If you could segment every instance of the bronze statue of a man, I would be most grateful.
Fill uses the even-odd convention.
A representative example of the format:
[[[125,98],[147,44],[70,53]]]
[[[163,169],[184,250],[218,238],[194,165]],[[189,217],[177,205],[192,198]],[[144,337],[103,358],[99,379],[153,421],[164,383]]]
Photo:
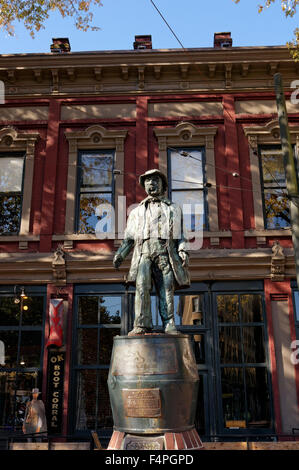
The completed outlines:
[[[177,334],[174,319],[174,290],[190,286],[190,279],[188,269],[188,254],[186,250],[186,242],[183,232],[183,218],[181,208],[163,196],[167,188],[167,177],[157,169],[146,171],[138,180],[148,196],[134,209],[129,214],[123,242],[116,253],[113,262],[115,268],[119,267],[122,262],[134,247],[130,269],[127,279],[128,283],[136,284],[135,303],[135,315],[134,328],[128,335],[143,334],[153,330],[151,308],[151,300],[150,296],[153,281],[158,298],[159,311],[165,333],[172,334]]]

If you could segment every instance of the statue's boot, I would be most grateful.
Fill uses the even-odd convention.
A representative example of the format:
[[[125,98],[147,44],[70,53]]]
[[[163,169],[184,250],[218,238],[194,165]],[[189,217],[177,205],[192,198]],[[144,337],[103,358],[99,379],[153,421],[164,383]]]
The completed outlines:
[[[144,334],[149,332],[152,331],[147,328],[143,327],[137,327],[139,326],[135,327],[134,326],[133,330],[132,330],[128,333],[128,337],[129,336],[139,335]]]
[[[179,334],[178,330],[176,329],[175,324],[173,319],[171,319],[165,324],[164,331],[167,334]]]

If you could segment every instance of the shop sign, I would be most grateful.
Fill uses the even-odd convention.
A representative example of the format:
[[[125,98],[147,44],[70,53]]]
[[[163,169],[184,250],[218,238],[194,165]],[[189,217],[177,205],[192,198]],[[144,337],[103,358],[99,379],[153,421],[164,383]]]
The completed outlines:
[[[225,428],[235,429],[246,428],[246,421],[244,420],[227,420],[225,426],[227,427]]]
[[[48,372],[48,392],[47,396],[48,410],[48,430],[49,434],[62,433],[63,402],[63,388],[64,376],[65,354],[64,352],[59,352],[49,351]]]
[[[64,310],[63,299],[51,299],[49,306],[49,318],[50,328],[49,337],[47,342],[46,347],[55,346],[59,347],[63,346],[63,316]]]

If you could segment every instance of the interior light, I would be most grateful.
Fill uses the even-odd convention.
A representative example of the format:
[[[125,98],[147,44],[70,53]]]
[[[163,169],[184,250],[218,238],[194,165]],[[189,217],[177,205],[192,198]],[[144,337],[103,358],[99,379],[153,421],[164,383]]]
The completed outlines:
[[[20,297],[25,298],[27,298],[24,290],[24,287],[21,287],[21,292]]]
[[[29,307],[26,305],[24,307],[23,305],[23,310],[27,311]]]

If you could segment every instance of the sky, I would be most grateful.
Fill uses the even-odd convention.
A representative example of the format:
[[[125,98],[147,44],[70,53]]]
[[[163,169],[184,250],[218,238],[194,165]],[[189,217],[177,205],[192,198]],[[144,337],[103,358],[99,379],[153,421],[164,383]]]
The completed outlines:
[[[73,18],[66,18],[62,19],[59,13],[54,12],[45,24],[45,29],[37,33],[35,39],[31,38],[28,31],[19,23],[15,24],[16,37],[10,37],[4,31],[0,32],[0,54],[29,53],[43,53],[50,52],[50,45],[55,37],[69,37],[72,52],[103,50],[132,50],[135,35],[148,34],[152,35],[153,49],[164,49],[181,48],[181,46],[161,18],[150,0],[102,0],[103,6],[93,8],[94,16],[93,25],[100,27],[99,31],[81,32],[76,29]],[[185,48],[202,47],[213,47],[214,32],[231,32],[233,40],[233,46],[237,47],[250,46],[266,46],[285,45],[287,41],[292,39],[294,30],[298,25],[298,13],[292,18],[286,18],[282,12],[279,0],[264,12],[258,14],[258,5],[265,0],[241,0],[237,5],[231,0],[153,0]]]

